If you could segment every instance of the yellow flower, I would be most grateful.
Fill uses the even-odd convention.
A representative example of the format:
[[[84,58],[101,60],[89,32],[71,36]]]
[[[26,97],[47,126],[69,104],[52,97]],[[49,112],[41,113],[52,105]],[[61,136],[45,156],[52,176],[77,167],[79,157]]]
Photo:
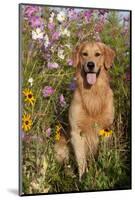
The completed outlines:
[[[112,135],[112,130],[108,131],[109,130],[105,130],[103,129],[99,131],[99,136],[108,137]]]
[[[104,134],[105,137],[108,137],[112,135],[112,130],[108,131],[105,131]]]
[[[104,135],[104,129],[103,129],[99,131],[99,135],[102,136]]]
[[[23,114],[22,121],[22,129],[27,132],[28,131],[31,129],[32,123],[31,116],[28,114]]]
[[[61,125],[60,124],[56,126],[55,139],[57,141],[61,140],[60,139],[60,135]]]
[[[25,100],[23,101],[30,103],[32,105],[34,105],[35,101],[35,99],[31,90],[29,89],[24,89],[23,91],[24,97],[25,95]]]
[[[57,133],[55,136],[55,140],[58,141],[60,140],[60,133]]]

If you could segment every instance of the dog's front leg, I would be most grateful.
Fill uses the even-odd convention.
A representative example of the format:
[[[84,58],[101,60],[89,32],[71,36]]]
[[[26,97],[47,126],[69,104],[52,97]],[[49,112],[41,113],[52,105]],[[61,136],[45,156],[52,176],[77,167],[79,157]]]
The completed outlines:
[[[78,165],[79,177],[79,181],[81,181],[81,178],[84,173],[86,169],[86,156],[85,145],[86,147],[85,143],[85,139],[84,136],[79,135],[81,134],[81,131],[80,130],[76,128],[77,129],[72,130],[71,133],[71,142],[73,146],[76,158]]]

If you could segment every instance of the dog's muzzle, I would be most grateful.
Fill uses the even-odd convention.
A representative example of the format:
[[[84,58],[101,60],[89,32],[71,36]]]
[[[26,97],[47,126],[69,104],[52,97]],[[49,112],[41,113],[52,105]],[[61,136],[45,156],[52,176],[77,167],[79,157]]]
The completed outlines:
[[[86,74],[86,79],[88,84],[91,85],[95,84],[98,76],[99,76],[100,71],[100,67],[98,70],[99,71],[96,71],[96,67],[94,62],[90,61],[88,62],[84,65],[84,71]]]

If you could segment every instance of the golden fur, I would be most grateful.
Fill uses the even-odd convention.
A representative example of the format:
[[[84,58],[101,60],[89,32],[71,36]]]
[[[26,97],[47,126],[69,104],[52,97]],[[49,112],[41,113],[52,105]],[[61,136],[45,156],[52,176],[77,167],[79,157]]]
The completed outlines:
[[[87,156],[93,157],[97,150],[98,146],[98,134],[99,130],[107,128],[112,124],[114,117],[113,97],[113,93],[109,85],[109,79],[107,71],[112,65],[113,60],[115,55],[114,51],[102,43],[95,43],[85,42],[78,46],[77,46],[73,54],[73,61],[76,68],[76,79],[77,87],[74,93],[73,97],[69,111],[69,120],[71,131],[70,130],[71,141],[74,151],[78,165],[79,176],[80,180],[87,167]],[[96,67],[100,72],[96,80],[96,83],[90,86],[87,82],[85,74],[82,66],[89,60],[94,62]],[[60,144],[59,148],[55,148],[56,152],[60,150],[62,146]],[[66,145],[66,141],[64,139],[62,143]],[[99,56],[95,56],[98,51]]]

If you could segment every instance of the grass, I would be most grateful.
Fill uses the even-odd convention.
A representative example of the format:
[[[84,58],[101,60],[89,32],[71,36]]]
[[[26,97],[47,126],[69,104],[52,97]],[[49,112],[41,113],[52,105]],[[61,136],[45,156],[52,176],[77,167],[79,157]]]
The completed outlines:
[[[32,125],[29,131],[22,130],[21,133],[22,147],[21,151],[22,157],[22,190],[21,194],[51,193],[89,191],[115,189],[127,189],[131,188],[130,163],[131,130],[130,125],[130,80],[127,79],[127,73],[130,69],[129,22],[125,25],[125,22],[121,23],[116,11],[110,11],[107,15],[107,19],[103,25],[103,30],[99,33],[101,41],[108,44],[115,49],[117,55],[114,66],[109,72],[111,79],[110,83],[114,93],[115,107],[115,119],[112,127],[113,135],[108,139],[100,136],[99,153],[97,158],[89,162],[88,171],[84,176],[81,183],[78,179],[77,164],[76,166],[74,155],[71,155],[68,163],[61,165],[55,160],[54,151],[54,147],[56,131],[56,125],[61,124],[63,132],[66,134],[69,127],[68,118],[68,111],[73,93],[69,87],[73,79],[75,69],[67,64],[66,60],[71,56],[74,45],[80,40],[76,35],[79,30],[75,26],[79,23],[75,20],[69,25],[69,29],[72,33],[70,38],[60,38],[54,45],[55,50],[53,53],[49,50],[44,51],[40,42],[31,39],[31,28],[27,20],[22,17],[22,30],[23,30],[21,39],[22,45],[21,61],[22,85],[22,91],[27,88],[31,90],[36,101],[34,105],[32,105],[25,101],[25,97],[22,93],[22,111],[29,114],[32,119]],[[82,23],[82,32],[86,36],[85,40],[92,40],[89,36],[87,27],[89,26],[94,35],[93,24],[98,23],[98,19],[93,18],[90,24]],[[67,43],[71,44],[71,48],[64,47],[65,57],[64,61],[57,56],[58,47]],[[58,63],[60,67],[57,69],[48,69],[47,65],[48,60],[45,56],[50,53],[52,61]],[[54,94],[48,97],[44,97],[42,91],[45,86],[51,86],[55,90]],[[66,102],[65,107],[61,106],[59,98],[60,94],[63,94]],[[50,10],[46,8],[46,16],[43,8],[44,23],[46,23]],[[52,132],[48,138],[46,130],[50,127]],[[28,80],[32,77],[33,79],[33,85],[31,86]],[[123,34],[123,33],[127,26],[127,32]],[[60,25],[55,20],[56,26]],[[54,9],[56,15],[58,11]],[[48,35],[50,34],[47,28]],[[26,9],[25,7],[21,9]]]

